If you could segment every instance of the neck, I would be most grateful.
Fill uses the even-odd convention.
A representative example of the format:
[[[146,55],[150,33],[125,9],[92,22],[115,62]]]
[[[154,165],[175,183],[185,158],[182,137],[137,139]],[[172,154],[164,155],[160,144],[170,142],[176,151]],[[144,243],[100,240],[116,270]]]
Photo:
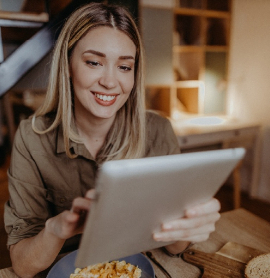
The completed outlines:
[[[81,120],[77,118],[75,119],[77,128],[78,128],[79,134],[93,139],[98,138],[105,138],[106,137],[108,132],[112,125],[114,119],[110,119],[90,120],[84,120],[86,119]]]
[[[75,120],[78,131],[79,134],[83,141],[83,142],[88,150],[95,159],[97,154],[101,148],[112,125],[114,120],[114,118],[106,119],[94,118],[90,118],[80,117],[80,115],[75,115]]]

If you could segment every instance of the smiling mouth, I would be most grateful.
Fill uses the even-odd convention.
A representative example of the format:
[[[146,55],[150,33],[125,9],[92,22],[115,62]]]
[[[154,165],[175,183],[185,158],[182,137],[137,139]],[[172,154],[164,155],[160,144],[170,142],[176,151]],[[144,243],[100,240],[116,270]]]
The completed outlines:
[[[92,92],[94,96],[97,103],[102,106],[109,106],[113,105],[116,101],[119,94],[108,95],[95,92]]]
[[[116,95],[105,95],[94,93],[95,97],[103,101],[111,101],[115,99],[116,97]]]

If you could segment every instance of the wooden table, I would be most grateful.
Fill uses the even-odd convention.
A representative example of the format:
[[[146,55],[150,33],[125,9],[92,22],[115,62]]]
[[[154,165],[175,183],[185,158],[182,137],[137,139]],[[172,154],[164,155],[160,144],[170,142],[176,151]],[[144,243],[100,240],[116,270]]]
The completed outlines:
[[[235,210],[223,213],[216,225],[216,231],[212,233],[209,239],[202,243],[198,243],[193,246],[194,249],[208,253],[213,253],[217,251],[226,243],[230,241],[234,242],[267,252],[270,252],[270,223],[258,217],[244,209]],[[183,261],[182,258],[172,258],[165,254],[160,249],[150,250],[158,262],[168,271],[172,278],[196,278],[201,276],[201,271],[197,267]],[[11,268],[8,268],[0,270],[0,278],[17,278]],[[153,265],[157,278],[168,278],[154,262]],[[46,277],[46,273],[35,276],[38,278]]]

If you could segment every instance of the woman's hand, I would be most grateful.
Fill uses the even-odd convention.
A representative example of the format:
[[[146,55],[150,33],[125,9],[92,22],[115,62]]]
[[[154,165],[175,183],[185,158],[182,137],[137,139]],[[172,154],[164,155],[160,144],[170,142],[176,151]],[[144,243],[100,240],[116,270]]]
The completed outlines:
[[[185,216],[179,219],[165,223],[163,223],[161,232],[153,234],[153,236],[156,241],[174,241],[175,243],[171,244],[166,247],[170,252],[175,254],[180,252],[187,247],[188,243],[186,242],[199,242],[207,240],[209,236],[215,229],[215,225],[216,221],[220,218],[219,209],[220,211],[220,204],[218,200],[214,198],[207,202],[188,209],[185,212]]]
[[[35,236],[23,239],[10,247],[10,254],[13,268],[16,274],[21,277],[33,277],[38,273],[49,267],[53,262],[59,253],[64,244],[65,240],[77,234],[82,232],[86,215],[90,208],[92,200],[95,198],[95,190],[89,190],[84,198],[79,197],[79,198],[74,199],[71,211],[65,211],[58,215],[47,220],[44,229],[42,230]]]
[[[78,197],[73,200],[72,207],[70,211],[65,211],[56,216],[51,218],[47,220],[46,225],[46,229],[51,233],[57,237],[61,239],[67,239],[77,234],[82,233],[85,221],[86,216],[90,208],[92,202],[95,197],[95,190],[93,189],[88,191],[84,197]]]

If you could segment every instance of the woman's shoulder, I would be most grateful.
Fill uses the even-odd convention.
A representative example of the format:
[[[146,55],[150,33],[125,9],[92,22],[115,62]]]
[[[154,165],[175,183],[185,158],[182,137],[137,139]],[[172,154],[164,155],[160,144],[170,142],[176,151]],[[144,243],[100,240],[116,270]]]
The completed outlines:
[[[175,137],[175,136],[172,125],[169,119],[157,112],[151,110],[146,112],[146,129],[147,139],[151,141],[156,140],[154,141],[162,140],[165,138],[171,137],[171,136]]]
[[[17,133],[21,133],[23,135],[28,135],[26,136],[33,135],[33,137],[36,133],[35,131],[34,133],[33,124],[35,128],[41,131],[47,129],[50,124],[50,117],[44,116],[40,116],[33,119],[32,117],[25,119],[21,120],[19,125],[18,128]]]
[[[146,126],[147,130],[149,130],[153,132],[156,131],[169,128],[171,127],[171,123],[169,119],[164,115],[152,110],[147,110],[146,113]]]
[[[44,131],[45,130],[50,126],[51,118],[46,116],[40,116],[38,117],[21,120],[19,125],[14,139],[14,143],[17,147],[24,146],[28,149],[40,149],[40,146],[46,144],[45,142],[48,142],[53,140],[54,133],[53,132],[49,132],[41,135],[40,132]]]
[[[169,119],[157,112],[153,111],[147,111],[146,118],[146,133],[147,139],[146,156],[153,156],[162,155],[175,154],[180,152],[178,141],[175,134],[171,123]]]
[[[157,111],[151,110],[147,110],[146,113],[146,123],[149,124],[167,124],[171,122],[168,120],[170,119],[166,118],[166,116],[162,114]]]

